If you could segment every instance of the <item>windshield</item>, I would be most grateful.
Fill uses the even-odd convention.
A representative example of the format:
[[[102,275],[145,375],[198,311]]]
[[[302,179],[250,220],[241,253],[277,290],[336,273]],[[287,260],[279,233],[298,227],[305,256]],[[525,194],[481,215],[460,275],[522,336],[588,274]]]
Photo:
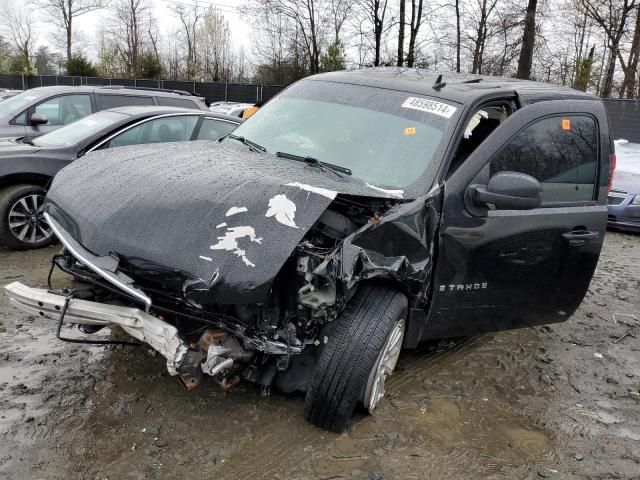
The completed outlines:
[[[68,147],[76,144],[92,136],[100,131],[116,124],[130,116],[128,115],[110,111],[102,111],[83,118],[42,136],[33,139],[32,143],[37,146],[54,148],[57,147]]]
[[[44,93],[32,90],[29,90],[6,99],[0,102],[0,116],[7,115],[16,112],[33,101],[44,96]]]
[[[233,135],[261,145],[270,154],[283,153],[316,159],[350,169],[353,177],[363,181],[373,188],[413,193],[417,190],[411,187],[424,174],[441,142],[444,130],[456,110],[455,106],[408,93],[371,87],[320,81],[303,81],[294,85],[270,101],[251,118],[236,129]]]

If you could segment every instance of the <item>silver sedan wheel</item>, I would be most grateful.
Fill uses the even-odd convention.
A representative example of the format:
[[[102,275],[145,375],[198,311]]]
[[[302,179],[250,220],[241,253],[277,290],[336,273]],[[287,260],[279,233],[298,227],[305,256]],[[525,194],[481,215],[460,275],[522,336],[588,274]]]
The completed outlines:
[[[370,374],[365,391],[363,402],[369,413],[372,413],[380,400],[384,395],[385,391],[384,387],[386,378],[392,373],[395,368],[402,346],[405,328],[405,319],[400,319],[394,326],[384,345]]]
[[[11,207],[9,211],[9,228],[13,236],[21,242],[31,245],[36,245],[50,238],[53,233],[44,219],[42,209],[45,197],[44,194],[30,193],[16,200]]]

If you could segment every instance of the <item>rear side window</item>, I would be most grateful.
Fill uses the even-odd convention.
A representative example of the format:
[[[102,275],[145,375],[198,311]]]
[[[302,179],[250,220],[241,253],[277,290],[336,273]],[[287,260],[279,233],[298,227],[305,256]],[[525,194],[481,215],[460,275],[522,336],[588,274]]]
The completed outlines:
[[[133,127],[114,137],[109,143],[108,148],[131,145],[168,142],[185,141],[190,140],[195,126],[199,118],[198,114],[197,115],[179,116],[163,117],[154,119]]]
[[[154,105],[153,97],[149,96],[121,95],[112,95],[98,94],[97,97],[100,109],[107,109],[125,106],[138,105]]]
[[[157,97],[159,105],[184,108],[196,109],[199,107],[191,100],[182,98],[168,97]]]
[[[593,118],[585,115],[569,115],[548,117],[537,121],[520,131],[491,162],[491,175],[504,171],[511,171],[525,173],[539,180],[543,189],[542,202],[547,203],[588,201],[594,198],[598,157],[597,124]]]
[[[206,118],[203,122],[197,137],[197,140],[216,140],[232,132],[238,125],[227,121],[225,121]]]

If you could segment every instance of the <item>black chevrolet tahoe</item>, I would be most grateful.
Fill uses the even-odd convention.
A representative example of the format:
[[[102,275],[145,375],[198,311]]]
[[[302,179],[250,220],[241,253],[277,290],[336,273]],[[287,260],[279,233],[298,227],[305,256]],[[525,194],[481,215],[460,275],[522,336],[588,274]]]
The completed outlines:
[[[65,249],[52,262],[87,287],[72,290],[36,289],[14,282],[5,287],[15,304],[30,312],[57,319],[58,338],[69,340],[64,323],[78,324],[88,337],[73,336],[74,341],[115,342],[96,331],[114,324],[166,356],[168,370],[192,389],[206,373],[227,390],[243,379],[289,392],[306,391],[304,414],[309,423],[335,431],[344,430],[358,404],[372,413],[384,394],[385,380],[393,371],[401,349],[413,349],[422,341],[566,321],[581,303],[598,261],[607,222],[606,200],[615,159],[603,103],[595,96],[566,88],[512,79],[399,69],[374,69],[317,75],[292,84],[221,142],[139,146],[91,153],[58,173],[50,189],[43,213]]]

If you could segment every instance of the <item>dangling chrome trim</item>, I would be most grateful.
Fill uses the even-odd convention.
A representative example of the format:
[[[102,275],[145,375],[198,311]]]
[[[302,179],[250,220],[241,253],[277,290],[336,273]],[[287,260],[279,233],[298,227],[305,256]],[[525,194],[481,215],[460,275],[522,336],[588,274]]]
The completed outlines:
[[[150,298],[140,290],[125,283],[115,273],[99,268],[94,262],[98,257],[92,254],[85,249],[74,239],[45,211],[44,216],[46,220],[56,236],[66,248],[75,258],[111,284],[116,286],[145,304],[145,311],[149,312],[152,302]]]

